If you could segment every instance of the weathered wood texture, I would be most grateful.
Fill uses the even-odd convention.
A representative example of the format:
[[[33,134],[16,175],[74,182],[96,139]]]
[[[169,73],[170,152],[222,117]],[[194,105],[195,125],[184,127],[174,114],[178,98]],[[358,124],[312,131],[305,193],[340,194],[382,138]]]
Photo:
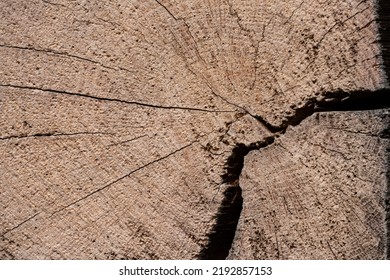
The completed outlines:
[[[376,91],[387,86],[377,26],[375,1],[282,1],[170,1],[156,0],[128,1],[2,0],[0,7],[0,258],[33,259],[52,258],[93,259],[124,258],[183,259],[196,258],[208,242],[225,189],[236,183],[224,181],[225,165],[236,144],[262,143],[274,135],[268,126],[284,127],[309,104],[343,98],[360,90]]]
[[[386,207],[388,160],[388,152],[390,145],[388,126],[390,122],[390,112],[386,110],[373,111],[316,113],[296,127],[291,127],[271,145],[263,149],[250,152],[246,158],[244,168],[240,178],[240,185],[243,190],[244,206],[230,258],[262,259],[385,259],[387,250]]]

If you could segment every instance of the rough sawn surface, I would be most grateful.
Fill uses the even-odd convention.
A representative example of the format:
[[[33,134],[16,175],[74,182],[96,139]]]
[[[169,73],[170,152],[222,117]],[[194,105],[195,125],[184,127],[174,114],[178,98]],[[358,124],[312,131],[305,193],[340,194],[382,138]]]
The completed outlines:
[[[318,1],[292,0],[281,3],[272,0],[228,1],[210,0],[176,1],[154,0],[128,1],[2,0],[0,4],[0,259],[195,259],[208,242],[225,189],[231,185],[220,177],[226,172],[225,164],[236,144],[259,143],[274,136],[268,126],[285,127],[301,108],[314,101],[338,100],[357,90],[380,90],[387,86],[376,18],[376,1]],[[329,257],[327,248],[316,255],[305,255],[308,246],[302,246],[298,253],[279,252],[279,257],[306,258]],[[341,240],[327,240],[334,249],[335,257],[356,257],[361,245],[351,246],[350,254],[342,255],[337,246]],[[273,245],[266,251],[254,254],[248,251],[239,256],[276,258]],[[383,158],[366,146],[357,150],[377,163]],[[259,199],[256,193],[250,194],[245,187],[245,214],[251,202]],[[316,146],[318,158],[330,156],[327,150]],[[378,236],[366,237],[368,248]],[[368,192],[372,189],[370,181],[365,183]],[[286,158],[280,162],[288,162],[290,154],[285,152]],[[253,228],[241,228],[250,235]],[[346,138],[343,147],[347,146],[351,138]],[[370,171],[381,170],[379,164]],[[273,239],[267,235],[270,245]]]

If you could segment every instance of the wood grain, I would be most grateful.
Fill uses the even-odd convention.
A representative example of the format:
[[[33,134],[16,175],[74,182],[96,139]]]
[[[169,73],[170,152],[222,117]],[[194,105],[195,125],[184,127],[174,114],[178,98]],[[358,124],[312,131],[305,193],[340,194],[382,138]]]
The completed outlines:
[[[208,246],[225,192],[233,183],[225,180],[228,160],[237,145],[256,147],[281,134],[300,113],[320,103],[338,102],[361,91],[370,93],[387,88],[384,42],[380,40],[376,1],[319,1],[291,0],[281,3],[269,0],[231,1],[214,0],[170,1],[163,0],[127,1],[3,0],[0,6],[0,259],[195,259]],[[360,244],[348,247],[349,253],[341,253],[341,240],[328,240],[337,258],[383,256],[372,252],[376,238],[382,234],[377,225],[384,213],[375,199],[369,198],[374,210],[363,210],[359,217],[379,213],[373,221],[376,231],[364,232],[366,255],[360,255]],[[382,170],[382,145],[370,143],[363,134],[356,149],[370,159],[372,173]],[[343,149],[339,154],[314,145],[316,156],[325,162],[331,154],[343,161],[353,138],[336,139],[332,150]],[[322,253],[307,255],[307,246],[287,254],[284,247],[279,257],[291,258],[308,257],[331,257],[326,243]],[[237,256],[276,258],[271,236],[266,241],[271,246],[261,253]],[[281,164],[297,164],[288,153],[280,149],[274,151]],[[245,188],[243,194],[245,210],[259,197]],[[331,176],[325,180],[361,181]],[[341,200],[340,196],[330,205],[342,207]],[[299,209],[292,208],[299,219],[305,218]],[[356,122],[367,115],[363,114],[347,120]],[[366,127],[380,125],[374,117]],[[382,196],[384,184],[375,191]],[[361,160],[354,157],[349,165]],[[240,227],[251,235],[253,230]],[[367,227],[356,228],[356,234]]]

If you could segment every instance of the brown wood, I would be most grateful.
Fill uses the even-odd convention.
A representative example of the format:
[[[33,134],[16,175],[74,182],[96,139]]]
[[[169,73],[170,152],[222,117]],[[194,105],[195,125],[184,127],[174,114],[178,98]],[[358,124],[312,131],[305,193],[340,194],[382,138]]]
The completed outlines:
[[[350,97],[363,96],[365,101],[373,93],[387,94],[386,61],[384,43],[379,34],[376,1],[316,1],[292,0],[281,3],[274,1],[220,1],[216,0],[172,1],[159,0],[127,1],[3,0],[0,4],[0,259],[187,259],[216,257],[211,240],[230,190],[241,185],[240,173],[244,156],[251,150],[261,148],[259,154],[271,149],[269,144],[290,126],[311,115],[318,106],[337,104]],[[241,237],[237,237],[230,257],[275,258],[273,236],[263,235],[271,247],[260,253],[247,252],[247,237],[255,232],[242,224],[250,212],[257,224],[263,215],[249,205],[259,199],[257,194],[243,187],[244,211],[239,223]],[[373,240],[384,236],[383,222],[371,237],[365,232],[365,254],[359,254],[360,244],[349,241],[345,255],[335,246],[344,240],[328,241],[337,258],[383,258],[386,245],[379,248]],[[310,240],[302,240],[297,250],[279,253],[282,258],[332,258],[327,247]],[[367,138],[362,136],[357,152],[368,153],[372,164],[371,172],[383,172],[384,164],[382,151],[386,141],[379,139],[375,151],[365,145]],[[348,115],[342,125],[358,122],[369,113]],[[278,150],[270,158],[279,158],[283,164],[291,161],[291,156]],[[329,181],[356,182],[343,175],[330,174]],[[373,117],[363,128],[373,133],[369,128],[383,125]],[[359,182],[369,198],[373,196],[370,182]],[[329,153],[317,146],[315,156],[326,161]],[[302,175],[308,181],[313,172],[325,172],[320,166]],[[347,137],[337,141],[345,149],[354,139]],[[385,198],[384,183],[380,181],[379,202]],[[282,181],[286,172],[281,171],[271,180]],[[343,207],[340,197],[328,207]],[[347,165],[361,164],[360,159],[353,157]],[[256,165],[250,162],[253,173],[261,178]],[[291,141],[289,129],[280,141]],[[321,119],[322,125],[310,124],[320,130],[327,122]],[[307,134],[310,126],[296,126]],[[381,219],[385,216],[383,205],[378,209]],[[251,152],[246,162],[256,158]],[[309,187],[320,185],[310,181]],[[307,246],[314,246],[309,255]],[[239,156],[231,156],[240,149]],[[366,229],[363,225],[356,232]],[[371,253],[378,248],[378,254]]]

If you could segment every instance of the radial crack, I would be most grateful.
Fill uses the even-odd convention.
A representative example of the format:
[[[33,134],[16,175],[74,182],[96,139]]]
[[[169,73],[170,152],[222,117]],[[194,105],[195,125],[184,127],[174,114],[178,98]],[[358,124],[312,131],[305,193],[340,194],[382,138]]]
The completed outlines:
[[[74,96],[91,99],[99,101],[113,102],[131,105],[135,105],[152,108],[159,109],[177,110],[196,111],[212,113],[218,113],[237,112],[230,110],[211,110],[199,108],[179,106],[168,106],[158,105],[146,103],[135,101],[130,101],[114,98],[101,97],[90,95],[83,93],[78,93],[61,90],[52,89],[29,86],[24,86],[9,84],[0,84],[0,87],[8,87],[13,88],[33,90],[37,90],[50,93]]]
[[[126,178],[135,173],[147,167],[163,160],[187,148],[191,146],[198,141],[196,140],[164,156],[152,161],[145,164],[137,168],[118,178],[112,181],[104,186],[97,189],[72,202],[65,206],[53,212],[50,217],[76,204],[81,201],[86,199],[106,189]]]
[[[83,132],[65,133],[48,132],[46,133],[38,133],[29,135],[25,134],[17,135],[12,135],[1,137],[0,136],[0,140],[20,139],[30,138],[43,137],[56,137],[69,136],[88,135],[113,135],[112,133],[102,132]]]
[[[162,8],[164,8],[169,15],[175,20],[178,20],[178,18],[164,5],[158,0],[154,0],[155,2],[159,4]]]
[[[0,47],[5,48],[14,49],[25,50],[29,51],[40,52],[53,55],[62,56],[79,60],[87,62],[98,65],[106,69],[115,70],[121,70],[129,72],[133,72],[125,68],[120,67],[116,68],[105,65],[103,63],[87,58],[75,55],[70,54],[66,52],[59,51],[50,49],[41,49],[33,47],[17,46],[13,45],[1,44]]]
[[[38,215],[40,214],[39,212],[33,215],[21,222],[19,224],[8,230],[7,230],[0,235],[3,236],[4,236],[10,232],[15,230],[20,227],[24,224],[33,219]]]

